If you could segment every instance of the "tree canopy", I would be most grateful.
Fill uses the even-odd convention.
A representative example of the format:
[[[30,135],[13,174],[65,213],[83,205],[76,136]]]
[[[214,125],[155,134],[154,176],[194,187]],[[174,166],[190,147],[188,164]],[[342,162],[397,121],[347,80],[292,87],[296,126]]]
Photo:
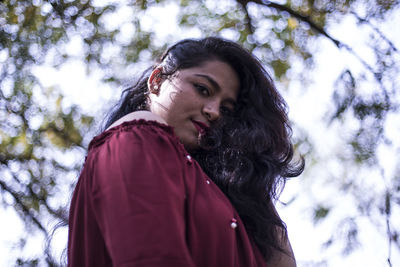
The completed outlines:
[[[27,234],[15,242],[22,248],[31,234],[39,232],[45,240],[51,237],[55,221],[66,222],[68,217],[68,200],[82,164],[88,143],[95,134],[102,116],[94,115],[104,111],[101,107],[92,113],[83,112],[81,106],[65,103],[60,87],[45,87],[32,70],[39,66],[50,66],[57,69],[72,60],[78,60],[86,66],[87,72],[101,70],[102,81],[117,89],[146,66],[169,45],[183,38],[216,35],[237,41],[256,55],[273,75],[279,86],[288,95],[294,82],[300,82],[306,91],[313,81],[309,78],[314,70],[316,54],[322,41],[328,42],[345,57],[352,57],[354,65],[345,65],[333,85],[327,84],[325,89],[331,96],[331,103],[320,117],[327,130],[338,132],[338,149],[322,157],[317,147],[318,143],[310,132],[294,122],[296,149],[307,158],[307,170],[299,182],[308,185],[317,184],[330,186],[333,193],[348,198],[355,210],[349,214],[336,216],[335,220],[343,229],[342,235],[332,232],[322,245],[327,248],[336,243],[343,243],[343,253],[351,253],[359,243],[359,223],[362,218],[368,218],[388,243],[387,265],[392,266],[391,257],[392,250],[400,251],[399,226],[393,222],[393,216],[400,216],[400,178],[398,171],[386,172],[381,154],[387,149],[400,147],[390,128],[399,106],[400,53],[393,37],[381,30],[380,25],[392,14],[399,11],[400,2],[396,0],[348,1],[302,0],[290,1],[237,0],[213,1],[164,0],[143,1],[40,0],[4,0],[0,4],[0,199],[3,207],[13,207],[25,224]],[[337,214],[335,203],[316,198],[307,205],[314,211],[309,215],[315,224],[323,224]],[[21,255],[14,260],[16,265],[63,265],[52,254],[50,245],[43,244],[43,254],[33,258]],[[363,35],[365,43],[356,46],[350,40],[342,39],[332,29],[346,19],[350,19],[357,27],[356,35]],[[171,29],[158,27],[158,16],[163,16],[175,26]],[[297,202],[297,193],[287,205]],[[71,42],[78,44],[71,50]],[[400,162],[399,156],[391,161]]]

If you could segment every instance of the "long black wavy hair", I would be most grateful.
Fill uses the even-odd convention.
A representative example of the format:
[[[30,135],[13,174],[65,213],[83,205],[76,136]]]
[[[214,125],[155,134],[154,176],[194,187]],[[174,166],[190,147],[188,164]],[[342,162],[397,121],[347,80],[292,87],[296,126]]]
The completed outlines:
[[[267,73],[260,62],[249,52],[236,43],[216,37],[210,37],[202,39],[185,39],[168,48],[154,65],[146,70],[134,85],[124,90],[120,101],[110,113],[103,128],[105,129],[118,119],[131,112],[141,110],[148,110],[147,100],[148,96],[147,80],[154,69],[161,66],[163,78],[168,78],[177,71],[197,66],[211,60],[219,60],[228,64],[236,71],[240,81],[240,89],[234,113],[224,117],[205,138],[200,141],[200,149],[193,154],[196,159],[210,178],[217,184],[230,200],[242,219],[249,235],[267,260],[271,258],[275,250],[285,252],[283,240],[287,238],[286,226],[277,213],[273,204],[282,189],[287,178],[300,175],[304,168],[304,163],[303,159],[293,162],[293,146],[290,139],[291,135],[291,129],[288,120],[286,103],[276,89],[271,78]]]

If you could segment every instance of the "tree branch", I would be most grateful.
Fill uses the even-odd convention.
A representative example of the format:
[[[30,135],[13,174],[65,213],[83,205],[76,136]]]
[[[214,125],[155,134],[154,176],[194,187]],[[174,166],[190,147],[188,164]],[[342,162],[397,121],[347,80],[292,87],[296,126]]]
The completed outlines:
[[[237,0],[242,6],[246,7],[248,3],[252,2],[258,4],[270,7],[275,9],[279,11],[285,11],[287,12],[294,17],[306,23],[313,29],[320,34],[324,35],[324,36],[330,40],[339,48],[341,48],[343,44],[338,40],[334,38],[326,32],[323,28],[319,26],[308,16],[303,15],[284,5],[283,5],[269,1],[255,0]],[[247,7],[246,10],[247,12]]]
[[[39,203],[43,204],[45,206],[49,213],[58,218],[62,220],[63,223],[68,223],[68,216],[64,210],[62,209],[55,210],[49,206],[46,199],[39,195],[33,192],[33,190],[31,186],[28,186],[28,189],[32,197],[39,201]]]
[[[47,3],[48,1],[56,13],[60,16],[61,19],[64,19],[65,17],[63,11],[63,10],[60,6],[60,2],[57,0],[48,0]]]
[[[356,12],[352,11],[350,13],[354,15],[360,23],[363,23],[368,25],[377,33],[378,33],[381,38],[388,43],[388,44],[393,51],[397,52],[399,51],[396,47],[381,31],[369,21],[366,19],[360,17]]]
[[[34,222],[34,223],[45,235],[47,238],[47,231],[45,228],[36,217],[22,201],[20,198],[20,194],[11,188],[4,182],[0,180],[0,187],[4,190],[11,194],[11,195],[14,199],[16,202],[17,206],[21,207],[22,210],[25,215]]]
[[[246,6],[249,1],[245,0],[237,0],[237,1],[242,7],[246,15],[246,21],[247,19],[246,25],[248,29],[251,34],[254,34],[254,28],[252,24],[252,20],[250,16],[248,11],[247,6]]]
[[[314,22],[311,17],[303,15],[287,6],[276,3],[270,1],[256,0],[238,0],[236,1],[246,8],[247,13],[247,4],[251,2],[254,3],[272,8],[278,11],[283,11],[287,12],[294,17],[306,23],[314,30],[318,33],[324,36],[334,43],[339,49],[342,48],[346,49],[347,51],[357,58],[360,62],[368,71],[372,73],[376,81],[380,84],[382,84],[382,74],[375,71],[373,67],[370,65],[362,58],[348,45],[336,39],[329,34],[321,27]],[[383,92],[387,97],[387,91],[383,88]],[[390,98],[386,97],[386,98],[387,100]]]

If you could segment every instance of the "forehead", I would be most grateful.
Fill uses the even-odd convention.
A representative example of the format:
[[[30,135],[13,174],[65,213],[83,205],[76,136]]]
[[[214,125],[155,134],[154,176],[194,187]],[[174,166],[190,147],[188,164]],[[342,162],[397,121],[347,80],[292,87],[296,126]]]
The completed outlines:
[[[186,69],[179,71],[179,75],[183,78],[200,77],[208,77],[216,82],[220,88],[221,92],[231,98],[236,99],[239,92],[240,85],[240,81],[238,76],[235,70],[228,64],[224,62],[217,60],[213,60],[211,61],[207,61],[199,66],[194,67]]]

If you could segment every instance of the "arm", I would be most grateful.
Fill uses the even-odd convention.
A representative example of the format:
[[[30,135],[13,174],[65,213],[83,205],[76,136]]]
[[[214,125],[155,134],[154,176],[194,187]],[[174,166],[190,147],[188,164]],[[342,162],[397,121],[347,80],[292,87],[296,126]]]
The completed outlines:
[[[283,237],[282,238],[281,241],[283,246],[282,246],[286,253],[284,253],[280,251],[275,251],[275,252],[272,258],[267,262],[267,266],[282,267],[296,267],[296,262],[293,251],[291,247],[290,242],[287,236],[288,235],[279,235]]]
[[[170,136],[157,132],[153,129],[144,127],[130,131],[122,131],[114,134],[96,151],[92,165],[93,172],[91,186],[93,209],[107,248],[114,266],[193,266],[189,251],[186,245],[184,211],[185,192],[180,167],[181,161],[180,156]]]
[[[275,251],[273,256],[267,263],[268,266],[281,267],[296,267],[296,262],[292,248],[288,237],[287,232],[283,232],[283,229],[279,228],[277,230],[278,233],[278,237],[280,237],[281,246],[285,252],[284,253],[280,251]],[[272,202],[270,204],[272,207],[277,216],[279,216],[279,215],[275,207]]]

